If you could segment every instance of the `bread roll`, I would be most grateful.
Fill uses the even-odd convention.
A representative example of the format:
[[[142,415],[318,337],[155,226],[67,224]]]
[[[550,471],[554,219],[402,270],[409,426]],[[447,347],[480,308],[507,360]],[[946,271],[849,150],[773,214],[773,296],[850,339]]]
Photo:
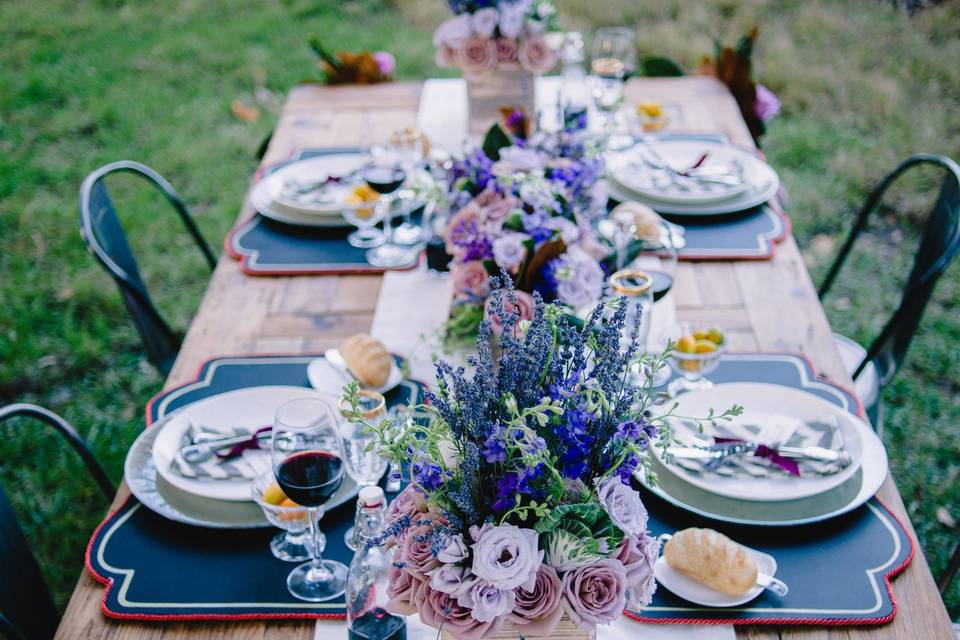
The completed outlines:
[[[756,563],[744,548],[724,535],[711,529],[689,528],[674,534],[664,547],[664,557],[669,566],[690,578],[724,594],[735,596],[744,594],[755,586],[758,572]]]
[[[381,342],[366,334],[355,334],[344,341],[340,348],[341,353],[348,367],[361,384],[368,387],[379,388],[385,384],[389,376],[393,363],[392,357]]]

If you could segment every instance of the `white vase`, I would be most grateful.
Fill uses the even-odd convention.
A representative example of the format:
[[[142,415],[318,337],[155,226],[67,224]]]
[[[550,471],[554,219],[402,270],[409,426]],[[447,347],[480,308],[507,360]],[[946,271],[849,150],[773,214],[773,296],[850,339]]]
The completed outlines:
[[[469,133],[474,134],[483,134],[493,123],[502,121],[501,108],[518,109],[523,110],[532,123],[536,121],[535,76],[516,63],[500,63],[497,67],[476,78],[467,78],[468,112]]]

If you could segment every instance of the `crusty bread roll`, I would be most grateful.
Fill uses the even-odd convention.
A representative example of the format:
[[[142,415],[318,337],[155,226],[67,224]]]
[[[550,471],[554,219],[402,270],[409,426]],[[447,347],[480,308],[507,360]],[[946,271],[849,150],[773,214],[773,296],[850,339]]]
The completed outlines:
[[[380,341],[366,334],[355,334],[344,341],[340,348],[341,353],[349,369],[363,386],[378,388],[385,384],[389,376],[392,365],[392,357]]]
[[[676,532],[664,547],[664,557],[669,566],[690,578],[720,592],[733,596],[742,595],[755,586],[758,572],[756,563],[744,548],[724,535],[711,529],[697,528],[690,528]]]

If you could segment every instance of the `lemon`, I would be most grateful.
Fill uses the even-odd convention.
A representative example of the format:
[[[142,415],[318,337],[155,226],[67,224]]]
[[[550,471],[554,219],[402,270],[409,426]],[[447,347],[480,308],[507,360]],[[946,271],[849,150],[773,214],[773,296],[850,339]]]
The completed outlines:
[[[677,350],[681,353],[691,354],[696,353],[696,339],[692,336],[683,336],[678,341],[676,346]]]
[[[712,353],[716,351],[718,347],[715,343],[709,340],[697,340],[695,344],[695,353],[700,354],[707,354]]]
[[[289,523],[302,521],[306,521],[307,515],[306,509],[301,511],[277,514],[280,520]],[[285,498],[279,505],[281,507],[292,508],[302,507],[288,498]]]
[[[709,331],[706,329],[698,329],[693,332],[693,338],[698,341],[709,340]]]
[[[663,111],[661,103],[657,102],[642,102],[637,105],[637,113],[652,118],[657,118],[663,116]]]
[[[715,345],[719,346],[723,344],[725,339],[723,332],[719,328],[713,327],[707,333],[707,339],[714,343]]]
[[[269,504],[276,505],[281,505],[287,498],[283,491],[277,483],[273,483],[264,490],[262,497],[263,501]]]

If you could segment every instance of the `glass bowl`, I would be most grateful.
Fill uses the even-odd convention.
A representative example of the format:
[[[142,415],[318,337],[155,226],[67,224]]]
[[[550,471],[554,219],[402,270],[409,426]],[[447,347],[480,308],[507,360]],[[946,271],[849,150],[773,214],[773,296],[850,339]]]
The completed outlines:
[[[272,538],[269,546],[274,557],[287,562],[302,562],[312,557],[308,547],[310,543],[308,510],[304,507],[295,504],[284,496],[284,503],[274,504],[263,499],[265,492],[272,487],[272,491],[276,491],[283,495],[271,469],[259,474],[251,484],[251,497],[261,508],[268,521],[282,531]],[[324,538],[320,546],[326,546]]]
[[[726,340],[724,332],[714,325],[685,325],[681,327],[682,333],[669,357],[671,367],[679,377],[670,384],[668,391],[673,394],[696,389],[712,388],[713,383],[704,377],[716,369],[722,356],[726,349]]]

